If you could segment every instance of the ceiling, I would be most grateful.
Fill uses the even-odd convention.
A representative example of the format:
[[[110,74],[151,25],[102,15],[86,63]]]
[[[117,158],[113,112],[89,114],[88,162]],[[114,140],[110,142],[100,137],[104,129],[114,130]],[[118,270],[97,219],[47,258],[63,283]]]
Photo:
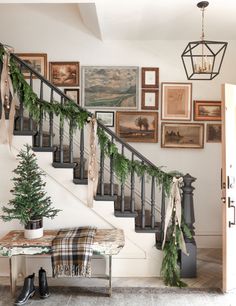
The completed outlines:
[[[84,23],[95,36],[103,40],[111,39],[132,40],[199,40],[201,35],[201,14],[200,9],[195,5],[200,1],[192,0],[99,0],[89,1],[61,0],[57,1],[51,0],[32,1],[28,0],[24,1],[19,0],[11,1],[0,0],[0,3],[68,3],[77,3],[79,8],[78,12]],[[236,39],[236,0],[209,0],[210,4],[206,10],[205,17],[205,31],[206,39],[213,40],[232,40]]]

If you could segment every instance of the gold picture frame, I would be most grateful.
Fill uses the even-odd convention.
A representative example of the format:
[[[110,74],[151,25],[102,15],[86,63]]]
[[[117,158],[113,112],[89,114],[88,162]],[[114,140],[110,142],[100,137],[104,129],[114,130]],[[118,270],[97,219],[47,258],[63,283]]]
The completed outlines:
[[[161,147],[164,148],[181,148],[202,149],[204,146],[204,124],[196,123],[178,123],[162,122],[161,129]]]
[[[52,83],[56,86],[68,87],[72,87],[79,86],[79,82],[80,78],[79,79],[80,63],[78,62],[50,62],[49,65],[49,78]]]
[[[117,111],[116,114],[116,134],[121,138],[129,142],[158,142],[158,112],[138,112],[140,111],[127,112]]]
[[[27,64],[37,71],[39,73],[45,78],[47,78],[47,54],[45,53],[17,53],[16,55]],[[26,79],[29,79],[31,74],[30,73],[28,69],[23,66],[21,68],[22,75],[23,74]],[[36,78],[36,75],[35,77],[33,73],[32,75],[32,78]]]
[[[162,102],[161,109],[161,120],[170,120],[175,121],[179,120],[184,121],[191,121],[192,97],[192,83],[183,83],[163,82],[161,85],[161,98]]]
[[[197,121],[221,121],[222,117],[221,119],[222,106],[221,101],[206,101],[200,100],[202,101],[196,100],[194,102],[194,120]]]

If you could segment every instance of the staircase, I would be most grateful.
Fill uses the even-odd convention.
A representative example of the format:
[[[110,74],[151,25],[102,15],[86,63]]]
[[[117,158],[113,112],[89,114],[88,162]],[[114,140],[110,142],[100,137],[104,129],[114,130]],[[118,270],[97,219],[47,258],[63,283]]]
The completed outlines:
[[[114,169],[114,161],[112,155],[108,158],[101,149],[98,153],[99,167],[99,181],[97,193],[94,199],[97,206],[105,202],[114,203],[113,213],[115,217],[119,218],[134,219],[135,233],[150,233],[155,236],[156,248],[160,249],[162,245],[165,214],[166,198],[166,192],[164,184],[157,184],[157,178],[153,175],[147,175],[144,171],[139,177],[133,168],[131,173],[124,181],[120,182],[117,178]],[[35,122],[32,115],[27,110],[24,104],[23,97],[20,97],[20,105],[16,108],[14,135],[19,136],[32,136],[32,147],[35,152],[51,152],[51,166],[58,169],[73,169],[71,180],[71,184],[81,185],[87,185],[88,181],[88,132],[86,126],[78,130],[74,131],[72,122],[66,122],[63,118],[52,113],[46,114],[40,109],[40,118],[39,122]],[[53,103],[56,101],[62,105],[72,101],[65,94],[19,58],[12,53],[12,57],[18,63],[20,70],[28,71],[30,76],[28,80],[29,85],[37,95],[39,101],[47,101]],[[109,139],[112,144],[115,144],[121,154],[131,161],[140,163],[144,168],[147,166],[158,172],[160,169],[153,164],[131,146],[118,137],[115,133],[98,121],[98,127]],[[190,185],[196,180],[188,174],[184,176],[184,185],[182,189],[183,207],[183,214],[186,222],[189,227],[194,235],[193,187]],[[78,109],[82,109],[79,105],[75,104]],[[189,242],[192,247],[194,240]]]

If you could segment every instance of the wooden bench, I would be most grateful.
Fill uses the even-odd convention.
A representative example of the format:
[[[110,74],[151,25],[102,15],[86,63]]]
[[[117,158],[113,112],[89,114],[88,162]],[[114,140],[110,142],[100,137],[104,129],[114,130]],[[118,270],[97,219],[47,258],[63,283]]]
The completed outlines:
[[[0,240],[0,256],[6,256],[9,258],[10,270],[10,286],[12,294],[15,295],[16,286],[17,278],[20,272],[26,278],[26,272],[25,261],[19,261],[19,255],[26,255],[30,256],[37,255],[51,255],[51,249],[52,241],[55,237],[58,231],[59,230],[44,230],[44,235],[42,238],[30,240],[31,239],[25,239],[24,236],[23,231],[11,231],[5,236]],[[97,229],[93,244],[92,246],[94,255],[104,255],[109,257],[109,274],[104,276],[109,282],[109,297],[112,293],[112,256],[117,255],[124,246],[125,243],[123,230],[119,229]]]

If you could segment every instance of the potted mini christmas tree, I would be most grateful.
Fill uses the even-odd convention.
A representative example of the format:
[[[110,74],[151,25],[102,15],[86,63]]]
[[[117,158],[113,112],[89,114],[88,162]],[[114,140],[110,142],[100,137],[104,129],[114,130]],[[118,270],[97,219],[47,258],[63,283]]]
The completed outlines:
[[[19,163],[16,169],[12,171],[17,175],[13,178],[14,186],[11,192],[15,197],[8,202],[9,207],[3,206],[2,210],[4,214],[0,217],[5,221],[10,221],[17,218],[25,228],[25,238],[31,239],[38,238],[43,236],[43,217],[50,218],[54,218],[60,210],[53,208],[52,206],[51,198],[47,196],[44,188],[46,184],[41,178],[46,174],[38,167],[36,156],[29,145],[25,145],[26,148],[21,150],[17,156],[19,159]]]

